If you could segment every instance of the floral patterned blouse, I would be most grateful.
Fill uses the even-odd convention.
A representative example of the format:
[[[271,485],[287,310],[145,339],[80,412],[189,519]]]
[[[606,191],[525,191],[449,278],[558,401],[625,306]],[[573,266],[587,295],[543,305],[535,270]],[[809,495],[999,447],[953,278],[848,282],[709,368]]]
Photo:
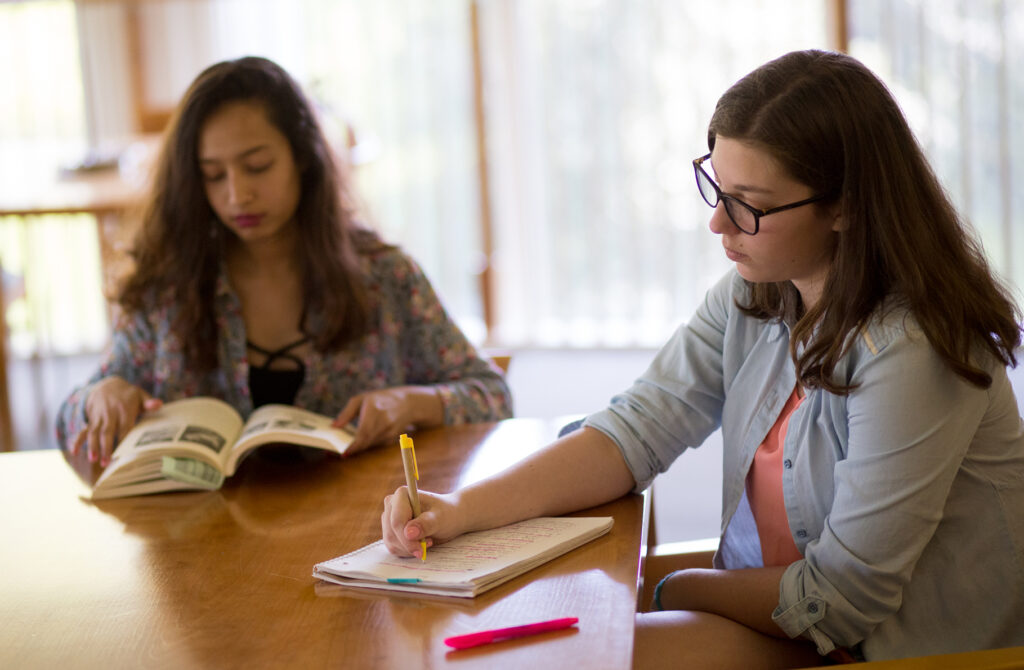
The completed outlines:
[[[511,394],[501,372],[487,359],[481,358],[446,312],[420,267],[408,256],[396,248],[384,248],[362,257],[363,268],[369,278],[369,297],[373,316],[371,328],[363,337],[340,350],[323,353],[315,350],[304,360],[306,375],[293,404],[329,416],[336,416],[353,394],[400,385],[433,385],[437,390],[443,404],[445,425],[500,420],[512,416]],[[86,425],[85,402],[92,387],[106,376],[117,375],[166,402],[193,396],[215,396],[227,402],[246,418],[252,411],[245,329],[239,300],[222,270],[217,283],[214,308],[219,339],[219,369],[203,373],[187,367],[181,339],[171,331],[177,308],[170,300],[141,313],[120,315],[109,347],[98,370],[84,386],[75,389],[63,403],[57,417],[57,439],[62,448]]]

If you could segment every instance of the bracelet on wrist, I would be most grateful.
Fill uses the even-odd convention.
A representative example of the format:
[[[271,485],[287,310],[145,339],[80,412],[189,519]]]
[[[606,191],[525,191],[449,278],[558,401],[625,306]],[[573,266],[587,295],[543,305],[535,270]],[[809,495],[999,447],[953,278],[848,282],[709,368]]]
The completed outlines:
[[[664,608],[661,602],[661,593],[663,588],[666,583],[676,572],[671,572],[659,581],[654,590],[653,603],[652,602],[653,611],[664,611]]]

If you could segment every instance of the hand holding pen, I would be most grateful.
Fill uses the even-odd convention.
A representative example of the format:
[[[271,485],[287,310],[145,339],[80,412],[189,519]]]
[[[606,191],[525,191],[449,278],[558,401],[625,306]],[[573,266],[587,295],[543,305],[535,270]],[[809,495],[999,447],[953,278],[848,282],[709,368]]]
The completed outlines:
[[[410,505],[413,513],[413,518],[420,516],[421,512],[417,486],[416,482],[419,478],[413,442],[406,434],[401,434],[400,439],[400,446]],[[421,560],[425,562],[427,546],[425,540],[421,538],[420,543],[422,551]]]
[[[395,556],[424,556],[423,547],[445,542],[466,532],[464,514],[459,502],[461,494],[457,491],[444,494],[419,491],[416,485],[417,466],[414,457],[414,451],[403,449],[403,467],[407,467],[404,452],[408,451],[409,461],[407,468],[407,486],[398,488],[384,499],[384,508],[381,519],[382,529],[382,538],[387,549]],[[410,448],[413,441],[406,436]]]

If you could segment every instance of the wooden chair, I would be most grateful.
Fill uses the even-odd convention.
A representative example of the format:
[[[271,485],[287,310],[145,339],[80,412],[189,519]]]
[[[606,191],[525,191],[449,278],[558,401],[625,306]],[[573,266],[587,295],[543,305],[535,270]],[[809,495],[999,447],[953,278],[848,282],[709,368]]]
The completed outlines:
[[[883,661],[870,662],[857,664],[859,670],[1007,670],[1024,668],[1024,647],[1012,647],[1001,649],[983,650],[968,652],[925,656]]]
[[[494,362],[497,367],[502,371],[502,373],[507,375],[509,366],[510,365],[511,355],[505,352],[495,351],[490,352],[484,352],[484,355]]]

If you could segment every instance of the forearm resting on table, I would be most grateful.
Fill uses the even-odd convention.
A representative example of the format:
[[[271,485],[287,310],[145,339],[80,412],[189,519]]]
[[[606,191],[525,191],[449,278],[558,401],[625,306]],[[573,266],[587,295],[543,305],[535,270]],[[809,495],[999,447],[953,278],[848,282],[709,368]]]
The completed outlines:
[[[660,590],[659,600],[663,610],[683,610],[708,612],[736,621],[762,633],[776,637],[788,637],[772,620],[771,616],[779,601],[779,584],[786,567],[774,567],[732,570],[690,569],[671,574]]]
[[[465,515],[464,532],[502,526],[525,519],[543,516],[556,516],[601,504],[616,499],[629,492],[636,484],[618,448],[612,440],[596,429],[586,428],[562,438],[504,471],[457,492],[459,506]]]

